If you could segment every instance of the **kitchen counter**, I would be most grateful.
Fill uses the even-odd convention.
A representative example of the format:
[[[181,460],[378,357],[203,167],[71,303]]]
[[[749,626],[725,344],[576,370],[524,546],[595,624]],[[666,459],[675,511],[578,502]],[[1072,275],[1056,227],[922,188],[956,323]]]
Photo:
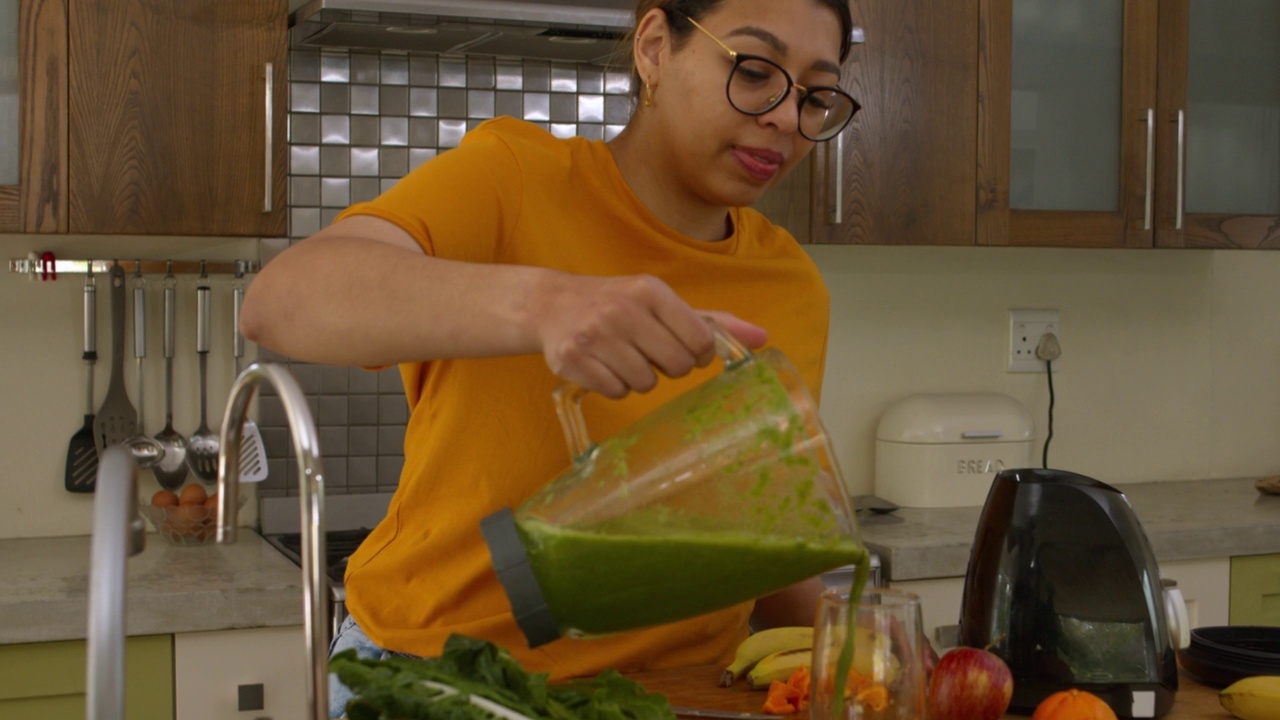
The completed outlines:
[[[240,528],[236,544],[175,547],[156,534],[148,534],[144,552],[128,559],[127,634],[132,635],[164,634],[301,625],[303,621],[301,570],[249,528]],[[0,540],[0,644],[85,639],[87,631],[90,536]]]
[[[693,668],[653,671],[627,675],[649,690],[664,693],[673,705],[700,708],[708,708],[738,712],[760,713],[766,694],[762,691],[749,691],[743,682],[732,688],[719,688],[718,681],[723,668],[705,666]],[[1183,673],[1173,709],[1163,720],[1228,720],[1233,717],[1219,706],[1217,689],[1200,684]],[[1009,714],[1005,718],[1025,720],[1026,716]]]
[[[1157,561],[1177,561],[1275,553],[1280,552],[1280,496],[1262,495],[1252,485],[1257,478],[1124,484],[1115,486],[1126,495],[1146,532]],[[901,508],[890,515],[859,518],[864,541],[871,551],[879,554],[886,579],[897,581],[964,576],[982,507],[968,507],[923,509]]]

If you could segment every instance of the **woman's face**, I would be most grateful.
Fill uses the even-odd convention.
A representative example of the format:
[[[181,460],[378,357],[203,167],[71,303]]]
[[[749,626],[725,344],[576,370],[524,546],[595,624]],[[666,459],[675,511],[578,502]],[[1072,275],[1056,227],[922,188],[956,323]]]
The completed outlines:
[[[652,111],[666,156],[665,163],[675,183],[706,204],[717,207],[750,205],[788,173],[814,145],[798,132],[798,89],[767,114],[752,116],[741,113],[730,104],[725,89],[734,62],[728,52],[710,36],[694,28],[678,51],[666,50],[649,79],[654,86]],[[765,57],[779,64],[800,86],[836,86],[839,82],[840,23],[833,10],[813,0],[725,0],[713,11],[696,22],[735,52]]]

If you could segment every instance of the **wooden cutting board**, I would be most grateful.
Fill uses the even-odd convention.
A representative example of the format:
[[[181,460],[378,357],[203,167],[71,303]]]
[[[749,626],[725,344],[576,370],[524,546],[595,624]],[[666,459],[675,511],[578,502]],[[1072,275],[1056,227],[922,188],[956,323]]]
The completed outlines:
[[[652,671],[628,675],[650,690],[663,693],[673,705],[753,713],[761,713],[765,695],[763,691],[750,691],[742,680],[732,688],[722,688],[717,685],[723,668],[703,666],[690,668]],[[1183,673],[1180,678],[1180,686],[1173,709],[1163,720],[1229,720],[1233,717],[1219,706],[1217,689],[1198,683]],[[1015,720],[1027,717],[1012,714],[1005,717]]]

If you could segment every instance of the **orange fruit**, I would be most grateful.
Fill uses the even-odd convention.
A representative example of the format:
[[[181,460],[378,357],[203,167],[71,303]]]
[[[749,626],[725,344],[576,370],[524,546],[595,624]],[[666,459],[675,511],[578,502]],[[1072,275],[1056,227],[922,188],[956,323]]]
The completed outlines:
[[[183,487],[179,495],[179,504],[184,506],[191,505],[202,505],[208,497],[206,492],[203,486],[197,483],[193,483]]]
[[[152,496],[151,503],[154,507],[163,508],[177,506],[179,503],[179,496],[170,490],[163,489],[158,491]]]
[[[1055,693],[1044,699],[1036,708],[1032,720],[1117,720],[1117,716],[1103,700],[1094,694],[1073,688]]]

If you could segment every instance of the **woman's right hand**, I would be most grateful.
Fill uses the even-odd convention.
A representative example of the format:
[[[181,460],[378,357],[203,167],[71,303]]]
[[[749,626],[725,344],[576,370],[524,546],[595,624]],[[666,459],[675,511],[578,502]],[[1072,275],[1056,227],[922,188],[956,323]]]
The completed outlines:
[[[531,308],[533,325],[548,366],[558,377],[610,398],[622,398],[630,392],[645,392],[656,386],[658,373],[678,379],[698,367],[705,366],[715,358],[715,342],[707,317],[713,318],[738,340],[753,349],[762,346],[767,338],[765,330],[728,313],[693,309],[666,284],[653,276],[600,277],[558,274],[541,301]]]

